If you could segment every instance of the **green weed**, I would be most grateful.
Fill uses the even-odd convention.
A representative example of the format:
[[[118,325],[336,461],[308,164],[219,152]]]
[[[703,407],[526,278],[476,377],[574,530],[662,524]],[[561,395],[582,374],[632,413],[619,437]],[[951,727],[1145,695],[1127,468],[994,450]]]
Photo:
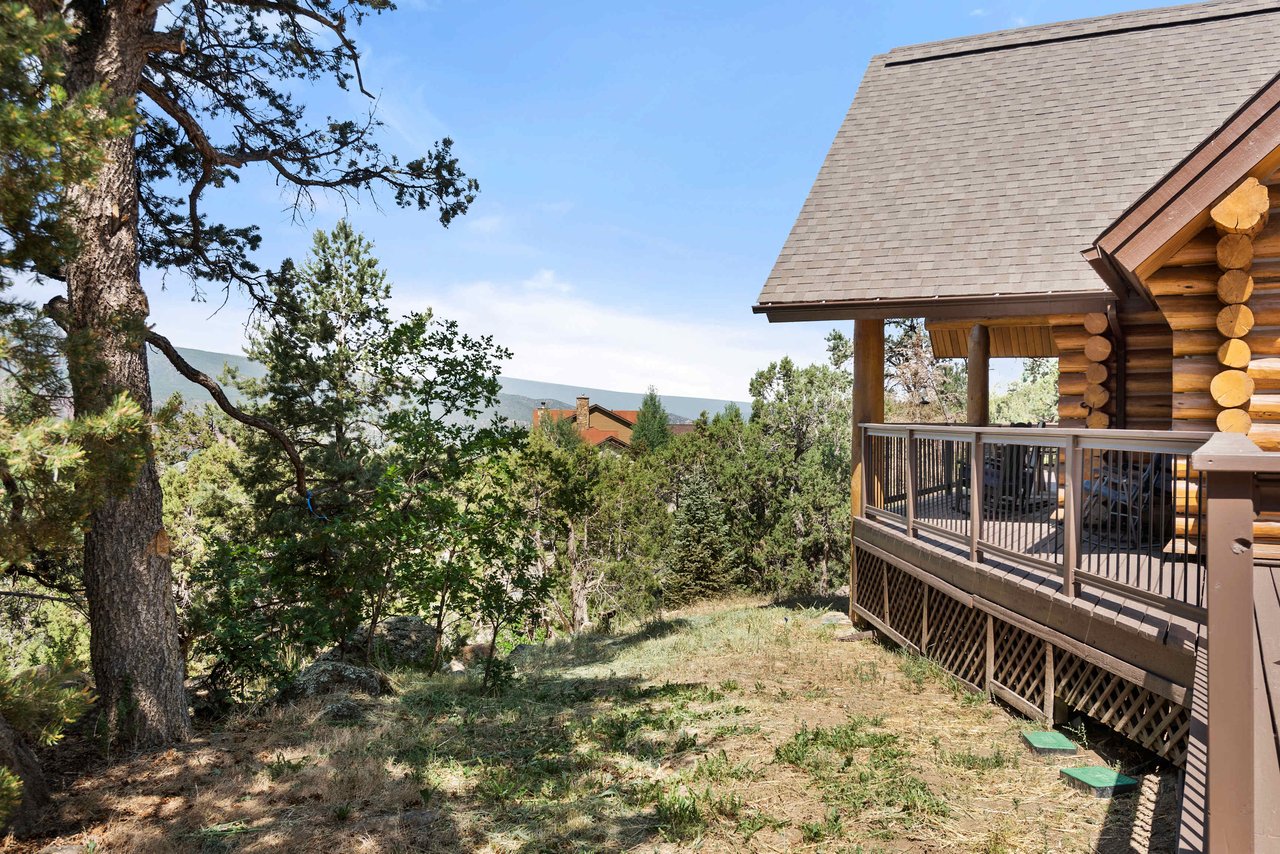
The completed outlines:
[[[696,780],[704,779],[713,782],[725,780],[746,780],[757,779],[760,775],[758,770],[745,762],[732,764],[723,748],[718,753],[705,757],[696,764],[692,772],[692,778]]]
[[[656,813],[659,829],[666,838],[674,841],[694,839],[701,835],[706,826],[706,819],[697,798],[686,792],[662,793],[658,796],[656,806]]]
[[[951,766],[968,770],[985,771],[1006,769],[1017,765],[1017,756],[997,747],[990,753],[981,753],[969,750],[942,753],[941,757],[944,762]]]
[[[309,756],[303,756],[296,759],[289,759],[281,752],[277,752],[274,758],[266,764],[266,770],[269,778],[273,781],[279,781],[300,771],[308,765],[310,760]]]

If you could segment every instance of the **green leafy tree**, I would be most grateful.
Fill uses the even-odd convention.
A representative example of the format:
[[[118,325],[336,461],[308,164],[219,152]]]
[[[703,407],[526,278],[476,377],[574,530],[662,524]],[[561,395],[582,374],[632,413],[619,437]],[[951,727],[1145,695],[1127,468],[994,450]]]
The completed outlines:
[[[582,631],[590,622],[590,601],[604,582],[602,569],[593,552],[593,538],[600,511],[597,493],[603,455],[584,441],[571,423],[563,420],[544,421],[530,433],[519,455],[516,486],[533,531],[534,547],[542,574],[552,579],[557,595],[547,605],[557,610],[559,621],[572,632]],[[567,597],[567,608],[560,600]]]
[[[148,302],[139,279],[144,265],[189,278],[200,295],[203,281],[241,288],[268,310],[272,283],[251,258],[261,239],[254,224],[212,219],[203,206],[208,193],[236,182],[246,171],[275,180],[285,189],[286,203],[302,218],[313,209],[313,193],[334,194],[354,202],[379,192],[403,207],[436,209],[443,225],[466,211],[478,187],[462,173],[446,138],[418,156],[403,160],[379,146],[380,126],[372,108],[316,119],[306,113],[296,94],[326,81],[365,93],[353,31],[366,16],[394,8],[381,0],[358,0],[337,4],[322,0],[181,0],[177,3],[23,4],[43,22],[74,21],[78,28],[68,39],[50,46],[66,73],[61,84],[69,104],[100,98],[101,114],[136,113],[138,130],[100,141],[96,172],[63,179],[61,225],[75,238],[76,250],[57,271],[63,280],[69,347],[67,364],[76,416],[101,415],[126,393],[144,413],[152,408],[145,343],[148,338]],[[85,526],[84,580],[93,626],[93,670],[110,722],[141,746],[179,741],[190,734],[169,562],[157,545],[164,532],[157,469],[145,460],[127,492],[101,500]]]
[[[650,386],[642,401],[632,433],[631,445],[641,453],[648,451],[660,449],[670,441],[672,434],[669,423],[669,417],[654,387]]]
[[[1049,358],[1025,359],[1020,377],[1002,394],[994,397],[991,406],[992,421],[998,424],[1034,424],[1046,422],[1056,422],[1058,417],[1058,377],[1057,360]]]
[[[752,382],[753,408],[750,425],[751,441],[758,442],[758,488],[769,497],[763,511],[763,536],[757,565],[764,585],[777,592],[824,592],[829,584],[831,568],[847,559],[849,534],[847,489],[850,478],[851,414],[852,377],[844,370],[825,364],[799,368],[786,358],[758,373]]]
[[[730,550],[727,520],[710,478],[699,468],[695,468],[683,478],[673,521],[669,545],[665,557],[667,568],[665,599],[672,604],[683,604],[723,593],[731,583]]]
[[[102,141],[124,137],[131,129],[130,113],[111,106],[101,85],[88,85],[68,94],[64,50],[80,31],[59,15],[38,12],[35,4],[4,1],[0,5],[0,133],[0,247],[0,286],[4,286],[8,270],[55,274],[76,246],[76,236],[67,216],[70,212],[64,192],[67,185],[92,180],[102,159]]]
[[[512,434],[502,425],[481,425],[478,417],[497,403],[499,363],[508,354],[489,339],[463,335],[455,324],[421,312],[395,319],[388,310],[389,286],[367,242],[343,221],[331,233],[317,232],[310,258],[272,281],[276,311],[252,329],[248,353],[266,369],[261,378],[239,380],[254,413],[284,427],[300,450],[312,489],[303,497],[297,494],[293,470],[281,460],[276,445],[257,431],[246,431],[244,463],[237,473],[252,503],[254,525],[242,542],[225,544],[208,562],[201,583],[208,591],[205,620],[213,653],[243,670],[276,677],[287,653],[308,653],[335,641],[343,644],[362,620],[374,624],[393,607],[445,596],[456,587],[439,565],[457,561],[447,541],[449,533],[473,539],[465,524],[466,497],[457,490],[475,462],[509,445]]]

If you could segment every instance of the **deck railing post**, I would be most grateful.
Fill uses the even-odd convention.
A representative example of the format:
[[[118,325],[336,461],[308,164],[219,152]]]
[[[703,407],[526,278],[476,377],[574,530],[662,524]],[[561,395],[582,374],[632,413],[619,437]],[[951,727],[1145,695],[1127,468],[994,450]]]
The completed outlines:
[[[918,459],[913,430],[907,429],[906,435],[905,489],[906,495],[906,505],[905,509],[906,527],[908,537],[916,537],[915,525],[916,474]]]
[[[984,463],[983,456],[982,433],[975,431],[972,438],[970,466],[970,560],[976,564],[982,561],[982,553],[979,546],[982,531],[983,483]]]
[[[1063,551],[1063,574],[1062,593],[1069,598],[1077,594],[1075,575],[1080,563],[1080,550],[1082,534],[1082,495],[1083,463],[1077,437],[1073,436],[1066,445],[1066,457],[1064,467],[1065,492],[1064,496]]]
[[[1208,738],[1208,780],[1209,850],[1216,852],[1253,851],[1255,734],[1255,668],[1258,657],[1254,620],[1252,536],[1255,510],[1253,500],[1253,472],[1223,470],[1207,472],[1207,530],[1209,731]]]

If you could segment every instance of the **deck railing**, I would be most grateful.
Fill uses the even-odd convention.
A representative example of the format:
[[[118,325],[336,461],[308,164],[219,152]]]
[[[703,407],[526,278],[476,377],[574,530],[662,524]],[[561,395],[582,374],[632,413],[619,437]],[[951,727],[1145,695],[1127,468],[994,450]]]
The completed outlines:
[[[1059,577],[1064,595],[1076,596],[1083,582],[1198,619],[1203,617],[1205,604],[1204,477],[1191,466],[1190,457],[1208,438],[1207,433],[867,424],[862,426],[865,516],[899,526],[912,537],[930,539],[967,553],[972,562],[1037,569]]]

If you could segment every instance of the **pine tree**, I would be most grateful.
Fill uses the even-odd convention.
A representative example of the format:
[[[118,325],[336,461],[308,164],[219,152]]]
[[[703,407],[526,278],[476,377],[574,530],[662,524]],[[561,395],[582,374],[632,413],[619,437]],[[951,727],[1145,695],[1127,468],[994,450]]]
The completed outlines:
[[[666,585],[667,601],[671,604],[681,604],[712,596],[725,591],[733,578],[729,558],[729,533],[724,509],[715,491],[713,483],[701,467],[694,467],[686,476],[680,490],[666,560],[669,577]]]
[[[631,445],[639,451],[643,452],[661,449],[670,441],[672,435],[668,415],[654,387],[650,386],[642,402],[632,434]]]

